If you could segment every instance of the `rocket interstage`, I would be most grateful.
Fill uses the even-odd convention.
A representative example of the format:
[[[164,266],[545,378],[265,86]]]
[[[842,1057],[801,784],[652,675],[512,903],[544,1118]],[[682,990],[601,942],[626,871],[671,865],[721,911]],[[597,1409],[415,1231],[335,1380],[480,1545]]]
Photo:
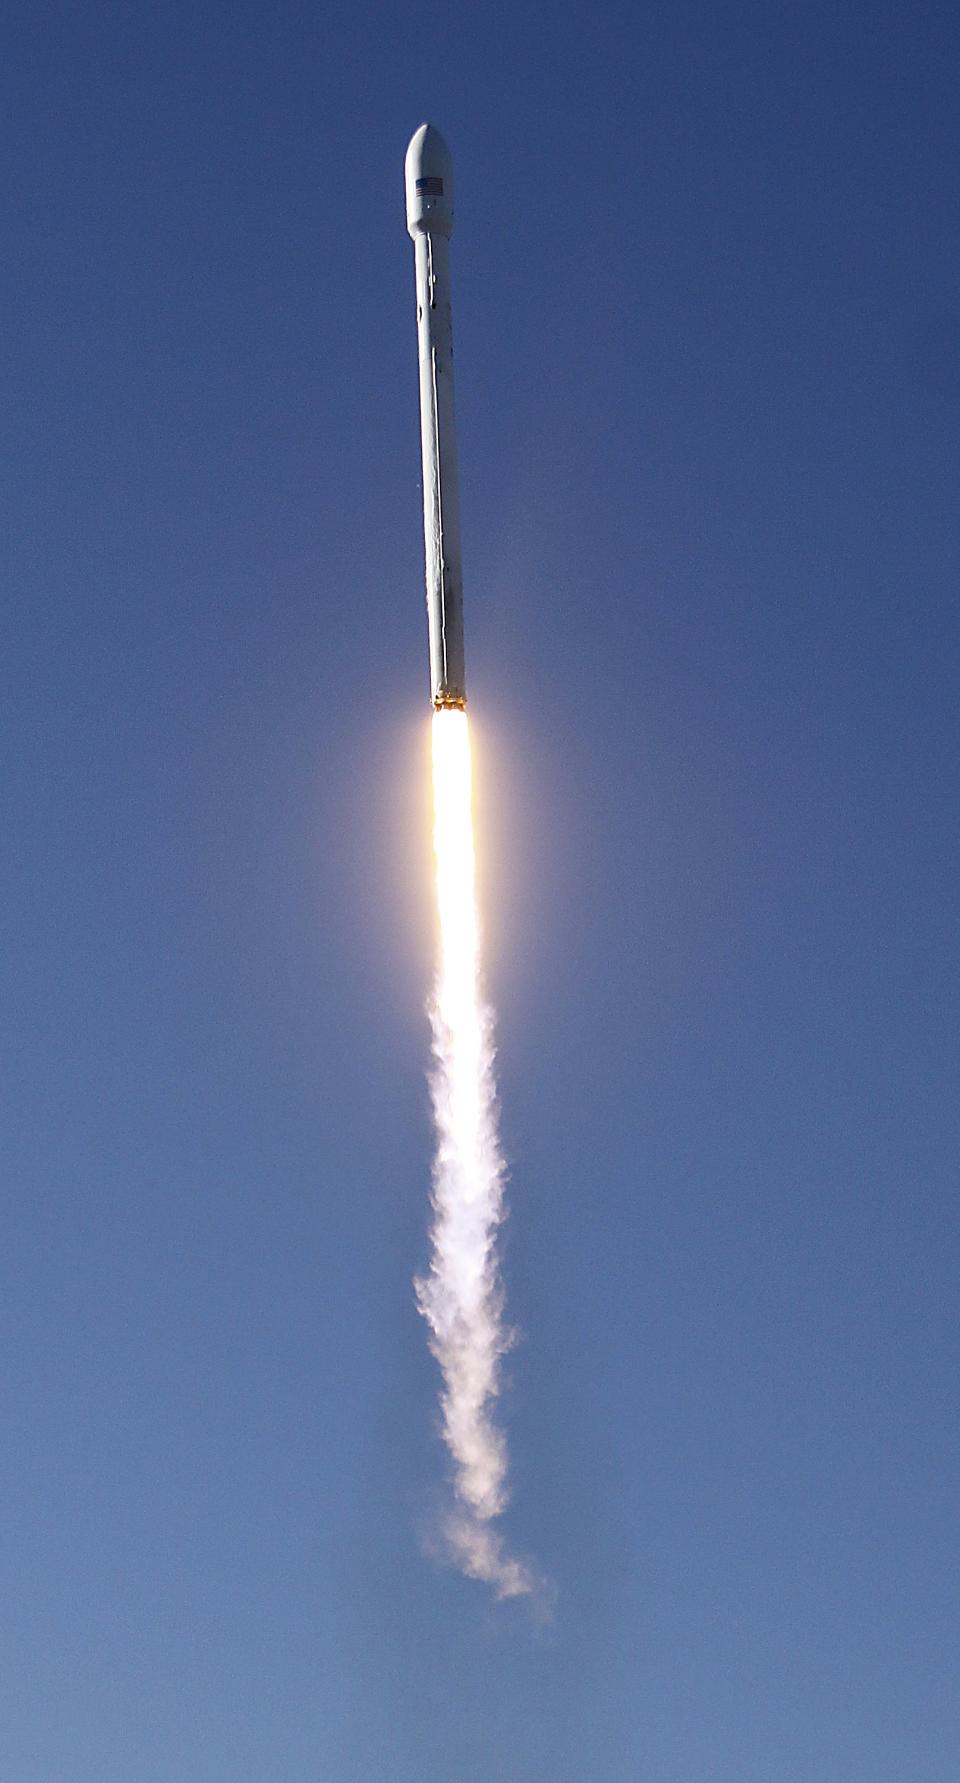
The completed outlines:
[[[452,159],[443,138],[433,126],[424,123],[411,138],[405,161],[407,227],[415,246],[426,583],[432,701],[435,709],[466,707],[460,526],[455,424],[449,243],[454,221]]]

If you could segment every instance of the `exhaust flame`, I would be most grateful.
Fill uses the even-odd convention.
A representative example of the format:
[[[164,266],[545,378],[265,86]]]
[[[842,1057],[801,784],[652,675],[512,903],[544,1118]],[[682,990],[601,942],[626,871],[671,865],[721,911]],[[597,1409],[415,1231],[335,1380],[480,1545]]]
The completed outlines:
[[[537,1583],[524,1564],[506,1554],[501,1535],[492,1525],[507,1503],[507,1457],[504,1436],[493,1420],[501,1359],[513,1339],[503,1320],[503,1295],[498,1276],[497,1233],[504,1215],[505,1169],[497,1135],[492,1011],[483,1002],[480,986],[480,952],[471,803],[471,771],[468,720],[463,710],[437,710],[433,720],[434,839],[439,930],[439,956],[431,1016],[434,1064],[430,1083],[437,1135],[433,1182],[432,1258],[429,1273],[416,1282],[418,1305],[431,1330],[431,1349],[442,1370],[441,1414],[444,1440],[452,1458],[456,1505],[444,1529],[451,1557],[467,1575],[489,1582],[503,1598],[537,1592]]]

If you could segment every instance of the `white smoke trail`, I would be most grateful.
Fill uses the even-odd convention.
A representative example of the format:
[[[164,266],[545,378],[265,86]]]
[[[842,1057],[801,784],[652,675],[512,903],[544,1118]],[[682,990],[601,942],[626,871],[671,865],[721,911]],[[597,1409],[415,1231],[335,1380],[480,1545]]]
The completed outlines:
[[[434,1063],[430,1084],[438,1138],[433,1177],[432,1257],[429,1273],[416,1282],[418,1305],[431,1329],[431,1347],[443,1374],[441,1404],[443,1436],[452,1459],[456,1506],[444,1529],[451,1556],[467,1575],[490,1583],[501,1598],[539,1592],[539,1583],[527,1566],[505,1553],[502,1536],[492,1525],[507,1503],[507,1457],[504,1436],[494,1421],[501,1358],[513,1340],[505,1323],[495,1240],[504,1214],[505,1171],[497,1134],[492,1013],[482,1000],[471,802],[470,744],[466,713],[441,709],[433,719],[434,837],[439,928],[439,957],[431,1015]]]

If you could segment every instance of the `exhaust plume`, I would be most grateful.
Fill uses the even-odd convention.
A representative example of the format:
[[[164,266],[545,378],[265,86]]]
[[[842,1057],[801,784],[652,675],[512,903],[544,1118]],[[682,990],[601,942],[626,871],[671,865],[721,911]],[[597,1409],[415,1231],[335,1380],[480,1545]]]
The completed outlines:
[[[483,1000],[480,984],[480,952],[471,803],[471,772],[468,721],[463,709],[440,709],[433,716],[434,841],[439,932],[439,952],[431,1015],[433,1061],[431,1090],[436,1129],[430,1269],[416,1284],[418,1305],[431,1330],[430,1347],[442,1371],[441,1428],[453,1465],[454,1505],[443,1529],[450,1558],[468,1575],[491,1584],[501,1599],[538,1592],[538,1582],[525,1564],[508,1555],[495,1521],[508,1502],[506,1443],[495,1417],[501,1359],[514,1337],[504,1322],[503,1293],[498,1273],[497,1234],[505,1213],[505,1170],[497,1130],[492,1012]]]

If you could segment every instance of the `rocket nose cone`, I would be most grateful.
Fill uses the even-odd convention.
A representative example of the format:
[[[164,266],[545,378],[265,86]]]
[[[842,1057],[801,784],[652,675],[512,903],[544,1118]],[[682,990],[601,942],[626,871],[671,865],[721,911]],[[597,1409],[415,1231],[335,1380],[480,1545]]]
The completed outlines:
[[[432,124],[425,122],[414,133],[408,146],[407,155],[408,161],[415,160],[418,165],[418,171],[441,173],[450,167],[450,152],[440,131]]]
[[[413,134],[406,153],[405,170],[407,225],[411,237],[421,233],[436,233],[449,237],[453,227],[453,172],[450,152],[440,132],[431,124],[425,123]]]

